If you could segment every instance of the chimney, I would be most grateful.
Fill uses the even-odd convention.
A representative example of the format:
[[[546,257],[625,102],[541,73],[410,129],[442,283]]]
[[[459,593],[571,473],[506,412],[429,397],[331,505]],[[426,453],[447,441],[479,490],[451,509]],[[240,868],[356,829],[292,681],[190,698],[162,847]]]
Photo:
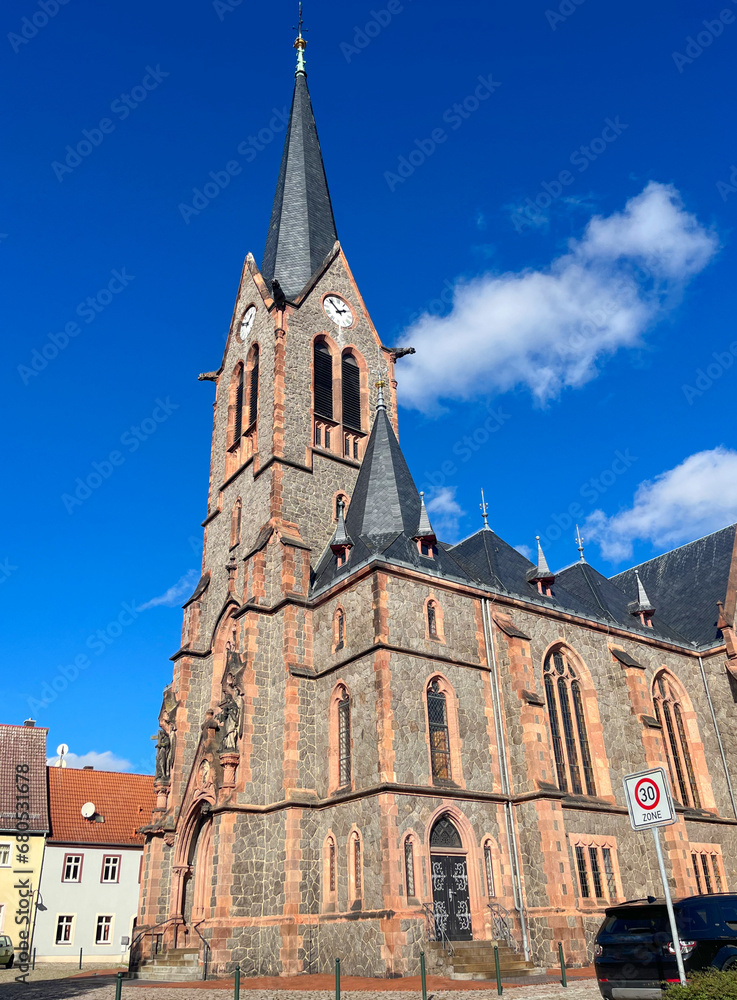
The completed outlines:
[[[23,725],[26,727],[35,727],[35,720],[29,718],[25,720]]]

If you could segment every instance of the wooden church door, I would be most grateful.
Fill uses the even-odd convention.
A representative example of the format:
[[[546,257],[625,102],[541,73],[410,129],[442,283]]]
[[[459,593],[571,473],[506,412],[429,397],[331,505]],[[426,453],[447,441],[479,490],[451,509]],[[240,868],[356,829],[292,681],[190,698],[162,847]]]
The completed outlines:
[[[448,816],[440,818],[433,828],[430,839],[431,851],[431,876],[433,892],[433,907],[436,932],[438,937],[445,936],[451,940],[472,940],[472,930],[467,863],[465,855],[460,853],[439,853],[438,849],[455,850],[462,849],[461,837]]]

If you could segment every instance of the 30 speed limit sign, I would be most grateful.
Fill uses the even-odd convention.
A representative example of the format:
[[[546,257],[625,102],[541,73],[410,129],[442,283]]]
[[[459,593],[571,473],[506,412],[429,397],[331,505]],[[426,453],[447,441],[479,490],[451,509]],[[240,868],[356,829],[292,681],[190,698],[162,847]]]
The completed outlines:
[[[656,826],[667,825],[676,822],[676,817],[667,776],[661,767],[648,771],[626,776],[624,780],[624,787],[632,828],[638,830]]]

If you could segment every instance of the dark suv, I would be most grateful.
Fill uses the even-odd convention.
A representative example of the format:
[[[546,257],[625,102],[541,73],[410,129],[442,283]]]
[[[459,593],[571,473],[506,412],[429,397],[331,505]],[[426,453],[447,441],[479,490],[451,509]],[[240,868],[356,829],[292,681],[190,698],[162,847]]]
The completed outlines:
[[[662,996],[664,986],[678,981],[678,971],[665,901],[649,897],[645,900],[631,901],[607,908],[605,919],[598,932],[595,945],[595,967],[601,995],[608,1000],[653,1000]],[[723,969],[737,969],[737,894],[713,894],[688,897],[673,901],[682,955],[686,973],[710,968]]]

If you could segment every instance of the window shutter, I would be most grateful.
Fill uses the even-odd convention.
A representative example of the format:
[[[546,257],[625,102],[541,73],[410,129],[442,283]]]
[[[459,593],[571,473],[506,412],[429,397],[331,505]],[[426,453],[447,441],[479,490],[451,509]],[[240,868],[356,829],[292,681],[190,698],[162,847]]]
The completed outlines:
[[[332,358],[328,349],[324,343],[317,343],[314,350],[314,406],[315,414],[331,420],[333,419],[333,391]]]
[[[259,350],[258,346],[254,346],[253,353],[253,364],[250,373],[249,396],[249,426],[254,424],[257,418],[258,412],[259,367]]]
[[[236,390],[235,404],[234,439],[234,443],[240,439],[242,431],[243,401],[244,380],[242,368],[239,368],[238,379]]]
[[[357,430],[361,430],[360,373],[355,357],[347,353],[342,359],[342,398],[343,420],[344,425]]]

